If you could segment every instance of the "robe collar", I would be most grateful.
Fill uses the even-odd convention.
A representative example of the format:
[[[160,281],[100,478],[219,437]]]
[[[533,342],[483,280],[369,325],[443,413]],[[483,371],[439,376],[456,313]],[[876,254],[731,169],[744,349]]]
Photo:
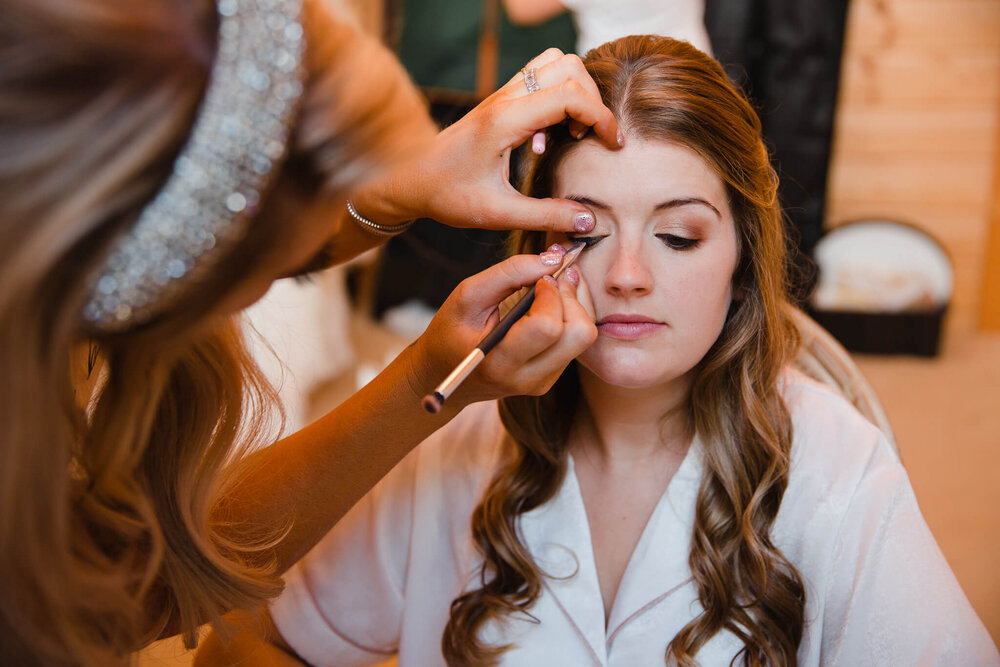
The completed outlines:
[[[521,539],[542,572],[545,586],[593,654],[597,664],[605,665],[614,638],[622,628],[684,586],[691,578],[688,562],[694,518],[695,503],[702,474],[702,445],[696,435],[685,457],[653,511],[626,568],[606,625],[588,521],[573,461],[570,457],[565,478],[555,497],[547,503],[521,516],[519,526]]]

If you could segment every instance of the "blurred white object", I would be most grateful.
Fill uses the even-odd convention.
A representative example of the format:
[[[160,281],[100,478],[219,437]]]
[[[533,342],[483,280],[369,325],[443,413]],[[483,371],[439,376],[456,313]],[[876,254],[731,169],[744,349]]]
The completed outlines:
[[[709,37],[704,24],[704,0],[613,0],[561,0],[562,4],[571,11],[577,28],[577,53],[583,55],[592,48],[626,35],[641,34],[658,34],[686,41],[706,53],[711,54]]]
[[[950,260],[939,244],[924,232],[908,225],[887,221],[855,222],[826,233],[816,246],[815,257],[819,270],[819,281],[813,296],[813,305],[819,310],[835,311],[896,312],[937,309],[950,302],[953,286],[953,270]]]
[[[827,331],[804,312],[795,307],[789,307],[788,312],[799,333],[800,345],[793,365],[807,376],[835,390],[845,398],[867,419],[882,431],[898,458],[899,450],[889,419],[878,397],[847,350]]]
[[[341,374],[352,365],[355,355],[349,333],[350,307],[342,266],[325,270],[314,282],[299,282],[289,279],[276,281],[266,295],[245,312],[251,329],[248,334],[251,350],[262,370],[277,390],[285,411],[285,433],[290,433],[304,426],[309,410],[311,396],[317,387]]]
[[[382,322],[389,330],[403,338],[414,340],[420,336],[428,326],[435,315],[436,311],[419,300],[410,300],[387,310],[382,316]]]

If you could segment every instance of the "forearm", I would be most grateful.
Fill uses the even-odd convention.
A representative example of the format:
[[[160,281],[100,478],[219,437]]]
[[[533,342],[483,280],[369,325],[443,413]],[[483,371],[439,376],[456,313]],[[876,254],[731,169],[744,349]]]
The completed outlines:
[[[220,525],[231,525],[233,530],[263,536],[284,534],[276,546],[262,555],[275,559],[279,573],[302,557],[350,508],[417,444],[446,423],[469,403],[508,395],[540,394],[549,388],[568,363],[593,342],[596,332],[592,314],[576,299],[576,286],[564,276],[557,281],[540,279],[558,266],[545,256],[517,255],[463,281],[437,313],[426,331],[374,380],[322,419],[253,456],[242,482],[223,499],[218,516]],[[435,415],[425,411],[421,399],[461,361],[498,319],[498,304],[525,285],[535,284],[535,299],[527,314],[512,326],[501,342]]]
[[[337,231],[334,242],[330,248],[329,262],[330,266],[342,264],[386,242],[392,236],[387,234],[378,234],[350,216],[345,202],[340,202],[338,209]],[[368,212],[352,196],[351,200],[359,214],[370,219]],[[379,224],[394,225],[397,221],[388,223],[383,221]]]
[[[540,24],[560,14],[565,11],[565,7],[560,0],[503,0],[503,6],[510,20],[514,25],[523,26],[532,26]]]
[[[264,666],[300,666],[305,664],[297,658],[281,637],[265,609],[260,609],[255,612],[234,612],[226,615],[223,621],[227,627],[227,635],[224,639],[213,629],[200,644],[193,662],[193,667],[236,665],[243,667]]]
[[[396,225],[412,219],[431,216],[434,212],[429,200],[441,192],[432,192],[435,186],[427,182],[426,173],[428,164],[440,159],[438,155],[441,138],[439,134],[436,143],[429,146],[418,156],[385,171],[378,179],[368,183],[354,192],[350,198],[360,214],[376,223],[384,225]]]
[[[592,213],[580,203],[567,200],[537,200],[521,196],[509,183],[510,152],[535,135],[541,129],[568,120],[575,136],[583,136],[589,127],[608,148],[618,149],[623,142],[613,115],[602,103],[594,83],[576,56],[567,56],[552,48],[530,62],[543,89],[529,96],[520,73],[457,122],[440,131],[418,156],[398,165],[356,191],[350,196],[360,212],[374,222],[388,225],[423,216],[456,227],[504,229],[544,229],[584,232],[593,226]],[[589,216],[585,230],[580,228],[580,216]]]
[[[279,573],[300,558],[369,490],[416,445],[458,413],[454,406],[442,414],[430,415],[421,407],[422,389],[413,387],[412,351],[407,350],[373,381],[338,407],[311,425],[254,455],[250,474],[225,501],[224,509],[226,519],[276,532],[287,526],[289,531],[270,554],[276,556]]]

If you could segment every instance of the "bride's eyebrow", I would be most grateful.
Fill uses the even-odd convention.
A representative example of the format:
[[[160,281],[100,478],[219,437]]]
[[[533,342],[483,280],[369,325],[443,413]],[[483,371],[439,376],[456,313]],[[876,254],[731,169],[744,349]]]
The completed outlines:
[[[610,206],[586,196],[571,194],[563,197],[565,199],[578,202],[592,208],[604,210],[611,210]]]
[[[658,204],[652,210],[657,211],[689,205],[702,205],[709,208],[720,219],[723,217],[717,207],[710,202],[700,197],[683,197],[669,200]],[[571,194],[563,198],[581,203],[589,207],[601,210],[611,210],[610,206],[604,203],[586,196]]]
[[[688,197],[686,198],[679,198],[666,201],[659,204],[654,207],[656,211],[690,205],[702,205],[707,207],[713,211],[720,220],[722,216],[718,208],[708,201],[699,197]]]

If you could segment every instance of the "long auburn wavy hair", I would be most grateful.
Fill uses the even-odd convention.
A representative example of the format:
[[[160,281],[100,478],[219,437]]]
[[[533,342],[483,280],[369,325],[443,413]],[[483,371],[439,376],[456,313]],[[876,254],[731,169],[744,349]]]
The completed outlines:
[[[718,63],[686,43],[656,36],[630,36],[591,50],[583,61],[626,135],[642,139],[676,142],[694,150],[713,166],[724,182],[737,229],[739,258],[732,282],[735,298],[720,336],[698,366],[686,410],[706,446],[688,562],[703,610],[669,641],[664,660],[692,666],[699,649],[719,631],[730,631],[744,642],[743,662],[748,665],[794,665],[803,629],[805,591],[798,572],[773,543],[769,534],[787,487],[792,430],[789,413],[778,389],[779,375],[798,344],[797,332],[787,317],[786,237],[776,191],[778,182],[762,140],[760,121],[748,101],[727,79]],[[472,517],[472,536],[484,557],[479,586],[454,600],[441,646],[450,665],[494,664],[508,646],[487,646],[477,635],[487,623],[530,608],[542,591],[541,574],[518,537],[518,517],[551,499],[562,482],[567,467],[567,438],[581,399],[576,371],[572,365],[546,395],[513,397],[500,402],[501,417],[509,434],[510,454],[496,474]],[[555,170],[575,143],[563,128],[551,129],[547,149],[531,166],[522,189],[533,197],[551,196]],[[544,248],[544,234],[528,232],[514,238],[515,251],[536,252]]]
[[[225,511],[227,493],[247,471],[240,452],[277,438],[277,426],[267,424],[274,395],[245,348],[240,323],[217,314],[218,304],[262,270],[255,268],[274,259],[277,238],[294,230],[305,207],[321,196],[337,197],[413,147],[414,123],[425,118],[419,97],[390,53],[331,16],[321,1],[305,1],[307,82],[287,159],[247,236],[183,302],[142,329],[91,339],[100,350],[96,389],[81,383],[77,351],[88,346],[81,316],[89,280],[117,235],[129,227],[166,178],[192,125],[216,50],[216,7],[212,0],[0,0],[0,321],[0,582],[0,663],[114,665],[167,628],[194,644],[197,626],[233,608],[259,604],[282,588],[267,548],[280,538],[282,525],[259,530]]]

